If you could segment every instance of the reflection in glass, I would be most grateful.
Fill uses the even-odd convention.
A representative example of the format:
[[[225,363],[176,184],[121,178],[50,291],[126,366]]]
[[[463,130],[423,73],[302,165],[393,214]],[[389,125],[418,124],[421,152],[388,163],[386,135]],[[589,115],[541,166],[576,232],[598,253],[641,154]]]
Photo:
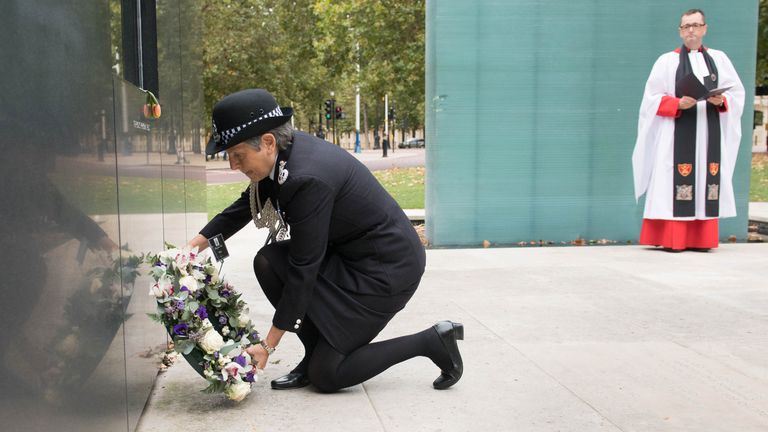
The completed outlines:
[[[194,125],[199,124],[199,102],[192,103],[199,91],[200,75],[181,77],[181,63],[195,64],[179,43],[180,17],[199,14],[194,6],[180,12],[179,0],[157,1],[174,14],[173,28],[167,28],[160,67],[163,72],[163,117],[151,123],[141,116],[144,92],[123,80],[121,1],[76,3],[52,0],[12,0],[5,2],[0,27],[15,37],[0,40],[6,66],[0,70],[4,91],[0,93],[0,265],[0,416],[3,430],[114,431],[134,429],[156,377],[159,356],[166,347],[165,331],[146,317],[154,302],[146,293],[150,284],[139,267],[140,253],[161,248],[164,240],[184,243],[188,237],[187,226],[202,227],[205,215],[205,174],[201,156],[194,149]],[[177,153],[167,154],[168,145],[183,150],[187,163],[175,164]]]

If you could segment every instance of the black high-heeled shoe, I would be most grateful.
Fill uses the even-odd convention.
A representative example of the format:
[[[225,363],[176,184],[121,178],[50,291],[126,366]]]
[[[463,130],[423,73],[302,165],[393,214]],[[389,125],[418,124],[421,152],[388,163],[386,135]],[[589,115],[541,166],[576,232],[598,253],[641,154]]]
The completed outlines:
[[[455,384],[461,377],[463,373],[463,362],[458,347],[457,340],[463,340],[464,336],[464,329],[463,324],[449,321],[441,321],[433,326],[445,348],[448,352],[452,362],[452,368],[449,370],[441,370],[441,374],[433,383],[433,387],[440,390],[445,389]]]

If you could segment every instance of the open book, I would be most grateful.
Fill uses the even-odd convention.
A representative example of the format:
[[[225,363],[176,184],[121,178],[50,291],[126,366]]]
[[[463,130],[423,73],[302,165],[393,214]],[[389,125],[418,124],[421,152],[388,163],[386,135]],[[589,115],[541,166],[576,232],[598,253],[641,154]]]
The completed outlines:
[[[689,96],[699,101],[704,100],[712,96],[720,95],[731,88],[732,86],[721,87],[714,89],[708,89],[691,73],[677,81],[676,86],[685,96]]]

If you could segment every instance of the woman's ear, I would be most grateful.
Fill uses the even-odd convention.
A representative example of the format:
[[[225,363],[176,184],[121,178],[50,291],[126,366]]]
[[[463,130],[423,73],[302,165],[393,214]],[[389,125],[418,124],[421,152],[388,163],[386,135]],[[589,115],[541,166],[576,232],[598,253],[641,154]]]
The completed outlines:
[[[261,140],[261,145],[265,146],[265,148],[270,149],[276,149],[277,145],[275,136],[271,133],[266,133],[262,135]]]

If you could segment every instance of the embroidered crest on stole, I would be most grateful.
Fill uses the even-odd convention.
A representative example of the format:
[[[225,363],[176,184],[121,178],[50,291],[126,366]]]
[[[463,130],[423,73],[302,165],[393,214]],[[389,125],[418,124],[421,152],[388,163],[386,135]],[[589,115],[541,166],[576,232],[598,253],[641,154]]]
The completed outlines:
[[[677,165],[678,172],[684,177],[686,177],[691,173],[692,169],[692,164],[688,163],[681,163]]]
[[[675,185],[676,189],[676,200],[685,201],[689,201],[693,200],[693,185]]]
[[[719,163],[713,162],[709,164],[709,171],[712,176],[716,176],[719,170]]]
[[[718,200],[719,196],[719,185],[717,184],[708,184],[707,187],[707,199],[710,200]]]

